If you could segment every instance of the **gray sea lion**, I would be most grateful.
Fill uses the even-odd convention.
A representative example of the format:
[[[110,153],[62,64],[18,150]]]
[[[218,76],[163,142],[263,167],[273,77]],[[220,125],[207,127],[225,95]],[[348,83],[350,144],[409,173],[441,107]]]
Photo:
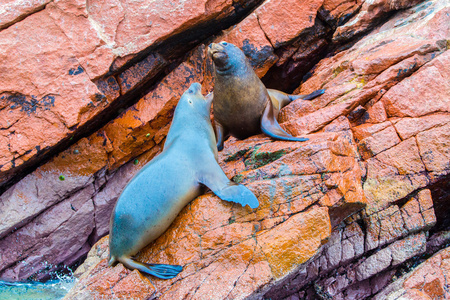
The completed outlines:
[[[277,90],[267,89],[255,73],[244,54],[239,48],[232,44],[224,42],[209,44],[208,53],[215,65],[215,82],[213,96],[213,104],[215,129],[218,149],[222,150],[224,140],[230,135],[239,139],[243,139],[262,132],[275,139],[294,141],[306,141],[308,138],[294,137],[283,130],[277,122],[277,117],[280,109],[296,99],[310,100],[324,93],[324,90],[319,90],[307,95],[289,95]]]
[[[217,163],[218,156],[214,133],[209,116],[211,104],[211,98],[207,99],[201,95],[201,85],[195,82],[183,95],[176,107],[172,123],[162,152],[142,168],[130,181],[124,189],[115,206],[111,217],[109,246],[110,250],[109,266],[118,261],[131,269],[135,269],[163,279],[173,278],[182,270],[181,266],[174,265],[148,264],[136,261],[132,257],[145,246],[160,236],[169,226],[185,205],[201,194],[204,186],[212,190],[221,199],[256,208],[259,204],[257,199],[250,190],[244,186],[230,181]]]

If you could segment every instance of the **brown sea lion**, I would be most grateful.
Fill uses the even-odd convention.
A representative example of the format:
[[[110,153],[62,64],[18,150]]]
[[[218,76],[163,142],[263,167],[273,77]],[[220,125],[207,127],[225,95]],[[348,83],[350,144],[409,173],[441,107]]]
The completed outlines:
[[[324,90],[319,90],[307,95],[289,95],[280,91],[266,88],[254,71],[244,53],[235,45],[225,42],[209,44],[208,53],[214,62],[215,70],[215,82],[213,94],[213,107],[216,138],[219,151],[223,149],[223,142],[230,135],[239,139],[243,139],[262,132],[275,139],[294,141],[306,141],[308,138],[294,137],[283,130],[277,122],[277,117],[280,109],[296,99],[310,100],[324,93]]]
[[[203,192],[203,186],[207,187],[223,200],[239,203],[243,206],[248,205],[252,208],[256,208],[259,204],[257,199],[250,190],[244,186],[230,181],[217,163],[218,155],[214,133],[209,116],[211,101],[202,96],[200,84],[194,83],[183,95],[176,107],[172,123],[162,152],[142,168],[130,181],[124,189],[115,206],[111,217],[110,228],[110,257],[109,264],[120,262],[130,269],[135,269],[163,279],[173,278],[183,269],[179,265],[148,264],[136,261],[132,258],[137,252],[160,236],[169,226],[184,206]]]

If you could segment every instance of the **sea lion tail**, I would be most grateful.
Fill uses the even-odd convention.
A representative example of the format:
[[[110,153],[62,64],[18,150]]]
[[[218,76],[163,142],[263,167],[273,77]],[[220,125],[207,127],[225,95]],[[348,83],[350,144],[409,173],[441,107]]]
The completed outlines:
[[[121,262],[128,268],[132,269],[136,269],[140,271],[151,275],[161,279],[170,279],[176,276],[182,271],[183,267],[178,265],[155,264],[151,264],[139,262],[132,259],[128,257],[125,257],[118,259]]]
[[[317,97],[325,93],[325,89],[320,89],[306,95],[289,95],[290,100],[293,101],[297,99],[310,100],[312,100]]]

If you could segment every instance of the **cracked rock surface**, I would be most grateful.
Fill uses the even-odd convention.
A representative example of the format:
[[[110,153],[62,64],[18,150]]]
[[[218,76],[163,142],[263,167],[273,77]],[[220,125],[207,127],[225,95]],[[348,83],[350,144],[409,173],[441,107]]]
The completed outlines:
[[[75,273],[79,280],[65,299],[291,299],[445,299],[448,288],[446,260],[449,242],[450,102],[449,68],[450,8],[448,1],[346,1],[342,0],[280,1],[209,1],[153,2],[119,1],[60,1],[11,1],[0,6],[6,13],[0,24],[0,136],[0,279],[5,280],[45,279],[63,266],[70,266],[88,256]],[[143,262],[179,264],[185,267],[176,278],[164,281],[146,277],[119,264],[107,268],[109,216],[126,182],[162,149],[177,100],[192,82],[201,82],[204,94],[213,89],[212,64],[206,57],[207,44],[223,40],[234,43],[242,49],[266,86],[303,95],[325,87],[326,93],[311,101],[296,100],[280,112],[279,122],[290,134],[309,137],[307,142],[281,142],[259,135],[241,141],[228,139],[218,161],[229,178],[247,186],[259,198],[260,206],[254,210],[223,202],[209,191],[185,207],[167,232],[137,255]]]

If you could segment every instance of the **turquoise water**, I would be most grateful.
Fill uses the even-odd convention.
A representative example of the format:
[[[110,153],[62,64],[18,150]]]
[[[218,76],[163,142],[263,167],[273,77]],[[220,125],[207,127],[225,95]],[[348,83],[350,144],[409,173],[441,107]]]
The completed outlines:
[[[0,281],[0,300],[20,300],[24,299],[31,300],[53,300],[62,299],[68,292],[75,283],[73,277],[66,277],[55,280],[48,281],[44,283],[39,282],[23,283],[15,283]]]

